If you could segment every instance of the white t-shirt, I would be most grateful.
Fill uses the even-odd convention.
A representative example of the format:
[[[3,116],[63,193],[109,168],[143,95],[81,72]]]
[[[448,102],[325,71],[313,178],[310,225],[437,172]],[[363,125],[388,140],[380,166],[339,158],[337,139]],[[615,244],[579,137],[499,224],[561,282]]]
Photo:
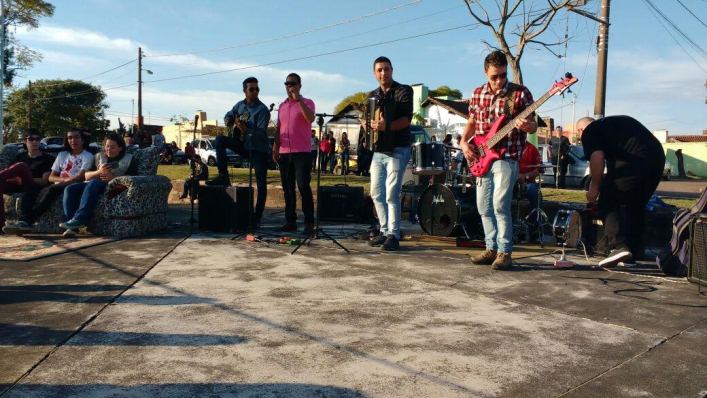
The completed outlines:
[[[52,171],[58,173],[62,177],[73,178],[83,171],[88,171],[94,166],[94,156],[88,151],[85,150],[77,155],[73,155],[66,151],[60,152],[54,162],[52,167]]]

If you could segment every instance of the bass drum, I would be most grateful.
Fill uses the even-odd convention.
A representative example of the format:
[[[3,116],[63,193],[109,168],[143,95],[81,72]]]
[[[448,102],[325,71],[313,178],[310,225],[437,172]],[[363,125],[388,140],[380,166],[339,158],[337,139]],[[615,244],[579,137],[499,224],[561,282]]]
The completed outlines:
[[[469,186],[465,189],[461,186],[450,186],[442,184],[433,184],[426,188],[420,196],[418,204],[418,220],[424,232],[433,236],[455,236],[464,235],[464,227],[471,236],[478,236],[480,230],[483,235],[480,217],[476,207],[476,194],[473,186]]]

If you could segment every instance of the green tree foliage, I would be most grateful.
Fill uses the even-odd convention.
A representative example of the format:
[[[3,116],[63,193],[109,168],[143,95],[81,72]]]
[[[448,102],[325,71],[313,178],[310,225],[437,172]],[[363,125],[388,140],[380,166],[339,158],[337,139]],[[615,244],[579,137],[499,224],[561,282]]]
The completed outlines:
[[[430,98],[431,97],[438,97],[447,96],[451,98],[458,99],[462,99],[463,95],[461,91],[457,89],[453,89],[446,85],[442,85],[433,90],[430,90],[428,94]]]
[[[89,129],[95,137],[101,132],[108,128],[109,122],[104,119],[104,112],[109,106],[104,102],[106,95],[99,87],[77,80],[40,80],[32,83],[31,98],[31,126],[38,129],[46,135],[62,134],[71,127],[81,127]],[[7,96],[4,118],[5,126],[16,131],[26,128],[30,122],[28,116],[28,87],[23,87],[12,92]]]
[[[7,47],[2,55],[4,58],[5,72],[3,78],[3,83],[7,86],[11,86],[14,78],[20,70],[25,70],[31,67],[35,61],[41,61],[41,54],[21,44],[16,38],[13,31],[10,27],[16,28],[20,27],[35,28],[39,27],[39,19],[43,17],[52,17],[55,7],[51,4],[43,0],[13,0],[4,2],[4,8],[2,11],[5,16],[5,24],[1,27],[4,31],[7,42]]]
[[[358,92],[344,98],[334,109],[334,114],[337,114],[343,110],[347,106],[352,103],[354,104],[363,105],[368,97],[368,92]]]

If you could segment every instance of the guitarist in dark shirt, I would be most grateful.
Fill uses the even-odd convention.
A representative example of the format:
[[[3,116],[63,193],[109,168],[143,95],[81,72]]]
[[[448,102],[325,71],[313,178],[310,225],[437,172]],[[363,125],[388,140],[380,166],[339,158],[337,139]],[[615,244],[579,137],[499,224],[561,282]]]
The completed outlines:
[[[410,86],[401,84],[393,80],[393,69],[391,61],[386,57],[378,57],[373,64],[373,74],[379,84],[378,88],[369,93],[369,97],[376,98],[376,116],[371,123],[371,128],[374,132],[374,151],[370,166],[371,184],[371,196],[375,206],[380,225],[380,234],[368,242],[372,246],[382,246],[383,250],[392,251],[399,249],[401,210],[400,195],[404,172],[411,155],[411,137],[410,126],[413,110],[413,91]]]
[[[589,189],[586,195],[589,203],[598,203],[598,209],[604,225],[604,236],[596,251],[605,253],[607,257],[599,262],[599,266],[612,266],[621,261],[626,262],[632,259],[640,259],[644,254],[642,238],[645,227],[645,217],[646,205],[658,186],[665,163],[665,155],[661,144],[646,127],[636,120],[628,116],[609,116],[598,120],[588,117],[582,118],[577,121],[576,127],[581,136],[585,157],[589,160],[591,180]],[[607,171],[604,177],[604,166]]]
[[[511,206],[512,192],[519,173],[519,159],[525,145],[526,133],[533,133],[537,128],[537,124],[531,114],[527,119],[517,119],[512,135],[502,140],[494,147],[502,157],[493,163],[490,170],[477,180],[479,185],[476,193],[477,206],[484,227],[486,250],[471,259],[474,264],[492,265],[494,269],[509,269],[512,265],[512,227]],[[475,89],[469,107],[469,118],[462,135],[461,146],[463,152],[470,165],[480,157],[477,150],[469,141],[476,135],[484,135],[489,133],[495,121],[503,115],[514,116],[533,103],[532,95],[526,87],[509,82],[507,78],[507,59],[502,51],[494,51],[486,57],[484,63],[484,72],[488,80],[485,84]]]

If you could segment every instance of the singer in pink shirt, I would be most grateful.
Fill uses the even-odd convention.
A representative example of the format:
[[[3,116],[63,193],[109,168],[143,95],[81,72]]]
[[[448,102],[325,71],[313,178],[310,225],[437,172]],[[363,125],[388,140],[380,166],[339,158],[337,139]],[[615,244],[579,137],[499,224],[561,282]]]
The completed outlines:
[[[295,73],[289,73],[284,84],[286,89],[287,99],[279,105],[278,113],[277,131],[273,148],[273,158],[279,165],[285,202],[285,213],[286,223],[281,227],[281,231],[292,232],[297,230],[296,199],[295,182],[302,198],[302,210],[304,214],[304,234],[311,235],[314,231],[314,209],[312,192],[310,187],[311,177],[311,125],[315,118],[315,105],[313,101],[300,95],[301,85],[301,77]]]

